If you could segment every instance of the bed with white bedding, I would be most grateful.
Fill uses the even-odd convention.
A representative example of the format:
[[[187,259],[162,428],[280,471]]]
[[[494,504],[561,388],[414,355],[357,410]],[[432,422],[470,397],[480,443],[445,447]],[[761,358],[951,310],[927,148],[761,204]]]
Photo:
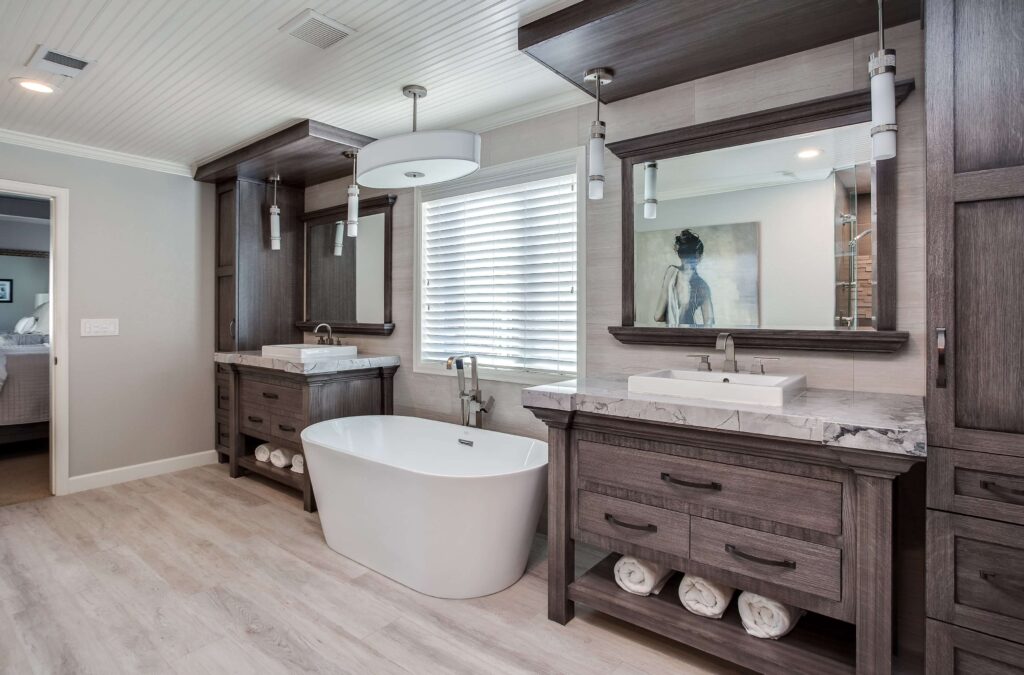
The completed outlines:
[[[48,432],[50,393],[50,344],[25,344],[12,346],[0,346],[0,443],[45,436]]]

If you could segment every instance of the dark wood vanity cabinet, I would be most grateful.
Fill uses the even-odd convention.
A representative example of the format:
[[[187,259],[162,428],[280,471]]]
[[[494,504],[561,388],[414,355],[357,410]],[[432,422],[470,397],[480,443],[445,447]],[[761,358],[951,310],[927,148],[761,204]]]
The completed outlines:
[[[217,415],[217,450],[229,461],[231,477],[238,477],[250,472],[261,475],[302,492],[304,507],[308,512],[316,509],[308,468],[303,475],[256,460],[253,452],[260,443],[267,443],[302,453],[300,433],[307,426],[325,420],[349,416],[393,414],[393,378],[398,366],[370,368],[340,372],[299,374],[258,367],[218,363],[216,367],[218,396]]]
[[[886,674],[893,669],[893,580],[894,480],[922,458],[905,455],[834,447],[813,443],[552,409],[530,408],[549,428],[549,618],[563,624],[571,620],[578,602],[760,672]],[[633,555],[810,610],[794,631],[779,641],[753,638],[743,630],[734,605],[719,622],[692,615],[679,605],[675,582],[658,596],[640,597],[620,591],[611,570],[621,554]],[[574,551],[577,542],[615,553],[589,572],[576,579]]]
[[[928,357],[928,555],[927,596],[929,673],[1024,673],[1024,343],[1024,317],[1020,299],[1024,283],[1024,78],[1024,4],[1018,0],[928,0],[925,5],[927,135]]]
[[[302,317],[302,265],[304,192],[300,189],[280,185],[277,190],[277,203],[281,210],[281,249],[272,251],[270,244],[269,208],[273,201],[273,186],[261,181],[240,178],[217,183],[216,308],[216,350],[221,351],[237,351],[259,349],[262,345],[301,342],[301,332],[294,323]]]

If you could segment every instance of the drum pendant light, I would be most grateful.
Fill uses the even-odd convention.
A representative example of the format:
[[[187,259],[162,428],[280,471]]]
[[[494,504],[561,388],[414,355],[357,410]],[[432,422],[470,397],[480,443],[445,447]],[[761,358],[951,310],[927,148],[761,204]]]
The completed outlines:
[[[481,141],[479,134],[460,130],[445,130],[417,131],[418,100],[426,96],[427,91],[423,86],[407,85],[402,90],[405,96],[413,99],[413,131],[372,142],[361,149],[357,181],[359,185],[374,188],[408,188],[454,180],[470,174],[479,169]]]

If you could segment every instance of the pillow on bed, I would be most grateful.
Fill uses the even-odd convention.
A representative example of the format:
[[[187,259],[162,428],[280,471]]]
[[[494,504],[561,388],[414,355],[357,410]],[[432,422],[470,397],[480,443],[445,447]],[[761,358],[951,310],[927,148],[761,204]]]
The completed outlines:
[[[31,329],[31,332],[37,334],[49,334],[49,303],[45,303],[36,308],[33,318],[34,318],[35,322]]]
[[[37,320],[35,316],[31,316],[20,319],[17,323],[14,329],[14,334],[27,334],[36,326]]]

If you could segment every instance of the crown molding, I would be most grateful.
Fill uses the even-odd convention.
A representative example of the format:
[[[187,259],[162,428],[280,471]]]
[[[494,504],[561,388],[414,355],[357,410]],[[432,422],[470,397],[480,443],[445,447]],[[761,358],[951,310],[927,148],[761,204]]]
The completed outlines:
[[[191,166],[139,156],[51,138],[0,128],[0,143],[5,143],[68,155],[176,175],[192,177]]]

